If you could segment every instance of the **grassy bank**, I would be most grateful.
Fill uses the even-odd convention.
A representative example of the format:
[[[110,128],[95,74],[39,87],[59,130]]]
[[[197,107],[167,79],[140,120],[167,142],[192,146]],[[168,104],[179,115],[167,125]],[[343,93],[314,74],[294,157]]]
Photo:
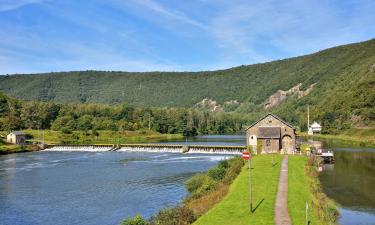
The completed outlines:
[[[288,163],[288,198],[288,208],[291,219],[293,224],[305,224],[306,212],[305,207],[307,202],[311,208],[310,204],[313,198],[312,194],[309,189],[309,183],[308,178],[305,174],[305,166],[307,162],[307,156],[289,156]],[[319,224],[314,214],[310,212],[309,220],[311,224]]]
[[[166,208],[161,210],[154,216],[146,220],[139,215],[124,220],[120,225],[158,225],[156,224],[165,225],[186,225],[191,224],[198,218],[209,210],[217,203],[221,201],[225,197],[228,192],[230,184],[235,180],[239,173],[241,173],[244,163],[243,159],[239,157],[235,157],[228,160],[220,161],[217,166],[210,168],[206,173],[199,173],[190,178],[186,183],[186,187],[190,194],[185,199],[183,203],[172,208]]]
[[[338,134],[317,134],[313,136],[308,136],[305,132],[297,134],[300,136],[307,137],[312,137],[325,140],[334,142],[334,144],[340,144],[340,143],[346,146],[369,147],[375,147],[375,128],[353,128]]]
[[[25,152],[34,151],[38,150],[37,146],[31,145],[27,146],[23,146],[19,145],[9,144],[4,141],[1,138],[0,141],[0,155],[7,154],[16,153]]]
[[[279,155],[275,156],[276,165],[272,166],[272,155],[260,155],[253,158],[253,204],[255,211],[251,214],[249,210],[249,170],[248,166],[244,167],[242,171],[230,187],[229,194],[219,203],[204,215],[197,220],[194,224],[200,225],[215,224],[239,224],[265,224],[269,225],[274,223],[274,207],[281,161],[281,156]]]
[[[44,142],[48,144],[121,144],[130,143],[153,142],[178,139],[184,137],[180,134],[163,134],[156,132],[147,130],[135,131],[125,131],[121,132],[111,131],[98,131],[94,132],[90,131],[86,132],[80,131],[74,131],[69,134],[62,133],[61,131],[46,130],[42,131],[34,130],[22,130],[29,136],[28,141],[33,142],[42,142],[44,137]],[[7,132],[1,132],[4,134]]]
[[[334,202],[323,193],[321,187],[318,177],[317,166],[320,163],[318,158],[308,158],[304,156],[289,156],[288,183],[289,183],[288,204],[289,213],[293,224],[306,224],[306,201],[309,206],[309,217],[308,217],[310,224],[324,224],[326,225],[335,224],[338,214],[337,207]]]

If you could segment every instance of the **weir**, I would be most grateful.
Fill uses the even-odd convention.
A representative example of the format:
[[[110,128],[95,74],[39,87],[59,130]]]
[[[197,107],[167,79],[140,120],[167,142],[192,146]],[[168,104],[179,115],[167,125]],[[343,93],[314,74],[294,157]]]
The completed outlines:
[[[221,146],[199,145],[174,145],[152,144],[124,144],[116,146],[112,145],[50,145],[43,151],[81,151],[96,152],[109,151],[132,152],[160,152],[183,153],[193,153],[216,154],[229,154],[233,155],[237,154],[241,154],[246,148],[245,146]]]

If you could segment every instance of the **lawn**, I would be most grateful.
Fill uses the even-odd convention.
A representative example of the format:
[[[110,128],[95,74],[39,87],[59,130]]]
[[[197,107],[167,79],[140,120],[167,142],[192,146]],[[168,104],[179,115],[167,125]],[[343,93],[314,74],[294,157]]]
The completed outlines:
[[[248,165],[244,167],[242,171],[230,187],[228,195],[219,203],[204,215],[197,220],[194,224],[199,225],[229,225],[234,224],[238,225],[245,224],[260,224],[269,225],[274,223],[274,207],[282,156],[278,155],[274,155],[275,165],[272,166],[272,155],[260,155],[254,157],[252,161],[253,183],[253,206],[255,210],[251,215],[249,208],[249,169]]]
[[[306,203],[307,201],[311,209],[310,203],[312,199],[312,195],[309,190],[308,179],[305,175],[304,168],[306,164],[307,158],[306,156],[289,156],[288,163],[288,207],[290,216],[293,224],[306,224]],[[310,224],[318,224],[313,214],[313,212],[310,208],[309,213],[309,218]]]

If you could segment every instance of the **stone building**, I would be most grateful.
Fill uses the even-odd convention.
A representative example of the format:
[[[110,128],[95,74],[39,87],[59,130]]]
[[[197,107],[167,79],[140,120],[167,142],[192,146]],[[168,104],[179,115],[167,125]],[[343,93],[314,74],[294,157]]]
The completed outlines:
[[[7,136],[7,141],[8,143],[19,144],[25,144],[26,139],[26,135],[22,132],[18,131],[14,131],[10,133]]]
[[[246,135],[247,141],[247,145],[253,147],[253,151],[260,153],[285,153],[290,154],[294,153],[296,144],[296,137],[295,128],[291,125],[280,118],[272,114],[268,114],[257,121],[247,128]]]

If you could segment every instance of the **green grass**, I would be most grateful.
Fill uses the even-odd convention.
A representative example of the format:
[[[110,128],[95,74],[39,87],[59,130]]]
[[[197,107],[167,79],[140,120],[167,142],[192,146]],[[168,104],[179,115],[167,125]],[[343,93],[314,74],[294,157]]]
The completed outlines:
[[[311,207],[310,203],[312,199],[312,195],[309,190],[308,178],[305,174],[305,168],[307,157],[303,156],[289,156],[288,163],[288,207],[290,216],[293,224],[305,224],[306,218],[306,209],[305,211],[306,201],[309,205]],[[309,219],[312,224],[318,224],[316,219],[313,214],[312,210],[309,210]]]
[[[44,139],[45,143],[52,144],[58,144],[62,143],[69,144],[118,144],[133,143],[148,142],[152,142],[182,138],[182,135],[178,134],[161,134],[157,132],[151,131],[126,131],[122,132],[110,131],[98,131],[99,135],[97,137],[91,134],[91,131],[86,132],[78,131],[73,131],[72,134],[65,134],[59,131],[45,130],[44,133]],[[39,135],[37,130],[24,130],[25,133],[33,137],[27,141],[37,141],[41,142],[43,139],[43,131],[39,131]]]
[[[32,147],[26,146],[22,147],[21,145],[10,144],[5,142],[4,140],[0,139],[0,155],[3,154],[15,153],[20,152],[31,151],[32,149]]]
[[[275,155],[275,166],[272,166],[272,155],[260,155],[254,157],[252,163],[253,171],[253,208],[257,207],[252,215],[249,210],[249,170],[248,165],[244,167],[242,171],[230,187],[229,194],[219,203],[204,215],[197,220],[194,224],[199,225],[227,225],[234,224],[238,225],[245,224],[261,224],[268,225],[274,223],[274,208],[281,162],[282,155]]]

